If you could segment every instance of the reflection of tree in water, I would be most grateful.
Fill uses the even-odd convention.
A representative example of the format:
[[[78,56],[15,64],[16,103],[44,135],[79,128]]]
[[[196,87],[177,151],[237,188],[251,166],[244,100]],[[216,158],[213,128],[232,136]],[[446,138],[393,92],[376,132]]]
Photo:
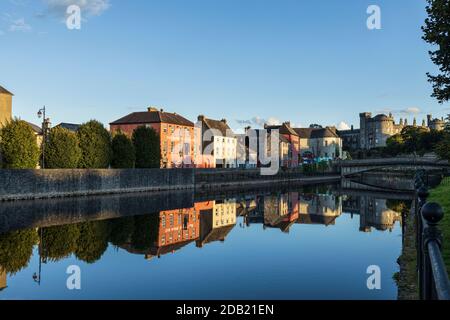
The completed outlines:
[[[110,233],[110,224],[106,221],[93,221],[91,222],[86,222],[78,224],[80,235],[77,241],[77,247],[75,252],[75,256],[79,259],[87,263],[94,263],[99,260],[108,247],[108,240]]]
[[[109,242],[117,246],[127,243],[140,250],[147,250],[157,241],[159,226],[159,213],[143,216],[127,217],[110,220],[85,222],[76,224],[59,226],[46,227],[39,230],[29,229],[0,234],[0,268],[11,274],[15,274],[27,266],[32,255],[33,249],[39,242],[39,232],[41,232],[42,239],[40,253],[43,258],[55,262],[63,259],[73,254],[79,259],[88,263],[94,263],[99,260],[107,249]]]
[[[77,242],[80,236],[80,232],[78,224],[71,224],[73,225],[55,226],[42,229],[42,243],[41,254],[43,258],[48,259],[52,261],[58,261],[69,256],[76,251],[77,247]]]
[[[0,265],[7,273],[14,274],[25,268],[28,264],[32,254],[33,248],[38,243],[38,236],[35,229],[26,229],[28,230],[23,230],[0,234]]]
[[[131,238],[131,243],[134,248],[138,250],[146,250],[150,249],[158,237],[159,225],[159,214],[155,213],[144,216],[138,216],[134,217],[135,223],[134,227],[134,231]]]
[[[110,227],[111,231],[109,240],[114,246],[119,246],[130,241],[132,235],[134,231],[135,226],[134,217],[126,217],[110,220]]]

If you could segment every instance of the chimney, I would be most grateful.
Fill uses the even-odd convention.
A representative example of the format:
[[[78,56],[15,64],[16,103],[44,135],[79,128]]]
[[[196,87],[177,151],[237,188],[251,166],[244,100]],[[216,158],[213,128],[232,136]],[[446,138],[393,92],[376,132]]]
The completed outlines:
[[[148,109],[148,112],[158,112],[158,109],[156,107],[152,106],[151,105]]]
[[[351,131],[355,130],[354,129],[354,125],[351,125]]]
[[[227,124],[227,120],[225,119],[221,119],[221,122],[225,124]]]
[[[399,123],[402,127],[404,123],[403,121],[403,118],[400,118],[400,121]]]
[[[422,127],[426,127],[426,122],[424,118],[422,122]]]
[[[408,124],[408,120],[409,119],[405,118],[404,125],[407,126]]]
[[[427,116],[427,122],[428,126],[430,126],[432,121],[432,116],[433,115],[429,114]]]
[[[203,122],[205,118],[205,116],[203,115],[199,115],[198,117],[198,121]]]
[[[289,127],[291,126],[291,122],[290,121],[286,121],[284,124]]]
[[[415,117],[414,116],[413,122],[413,126],[416,127],[417,125],[417,121]]]

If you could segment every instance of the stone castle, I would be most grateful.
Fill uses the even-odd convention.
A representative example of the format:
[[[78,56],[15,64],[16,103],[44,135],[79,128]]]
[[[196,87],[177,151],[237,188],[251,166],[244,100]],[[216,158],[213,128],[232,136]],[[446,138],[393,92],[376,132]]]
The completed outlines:
[[[383,114],[379,114],[374,117],[368,112],[360,113],[360,129],[354,129],[352,125],[351,130],[343,130],[338,132],[343,141],[343,146],[345,150],[355,150],[362,149],[367,150],[386,146],[387,139],[392,136],[400,133],[406,127],[410,126],[423,128],[427,130],[435,130],[440,131],[445,128],[445,122],[443,118],[439,119],[433,118],[431,114],[427,116],[427,120],[424,119],[420,125],[417,122],[415,118],[412,124],[408,124],[408,119],[400,119],[397,124],[392,114],[387,115]]]

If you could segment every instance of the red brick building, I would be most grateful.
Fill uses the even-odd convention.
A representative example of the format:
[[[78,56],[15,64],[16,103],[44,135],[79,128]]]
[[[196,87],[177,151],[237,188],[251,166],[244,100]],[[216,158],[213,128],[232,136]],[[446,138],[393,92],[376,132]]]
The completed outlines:
[[[112,135],[119,130],[131,137],[135,129],[141,126],[151,127],[156,131],[160,138],[161,156],[161,168],[189,167],[194,167],[196,155],[197,151],[195,147],[195,132],[194,123],[183,117],[175,113],[170,113],[150,107],[147,112],[134,112],[109,124]]]
[[[290,144],[290,148],[288,158],[288,160],[283,162],[289,167],[292,168],[299,166],[300,150],[300,138],[297,132],[290,126],[290,122],[286,122],[281,125],[265,125],[264,128],[269,132],[272,130],[279,130],[279,134],[288,140]]]

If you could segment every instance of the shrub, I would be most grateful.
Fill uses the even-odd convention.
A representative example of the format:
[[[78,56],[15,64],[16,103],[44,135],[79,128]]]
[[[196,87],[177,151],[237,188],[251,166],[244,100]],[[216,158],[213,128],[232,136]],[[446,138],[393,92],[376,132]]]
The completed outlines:
[[[160,168],[161,158],[159,137],[155,130],[151,128],[143,127],[143,126],[138,128],[133,132],[132,139],[135,148],[136,162],[136,168]]]
[[[125,134],[121,133],[117,133],[112,140],[112,162],[111,164],[113,168],[134,168],[135,164],[135,159],[136,159],[134,146],[131,140]]]
[[[112,151],[111,150],[111,140],[109,132],[104,127],[101,123],[95,120],[92,120],[82,125],[81,125],[77,133],[81,150],[81,156],[79,164],[79,167],[84,168],[108,168],[110,163]]]
[[[56,127],[51,129],[45,147],[45,167],[55,169],[60,168],[64,169],[77,168],[81,157],[81,150],[79,146],[78,138],[76,134],[64,128]]]
[[[35,133],[29,124],[21,120],[15,119],[0,130],[0,150],[2,157],[3,167],[9,169],[35,169],[38,163],[40,154]]]

